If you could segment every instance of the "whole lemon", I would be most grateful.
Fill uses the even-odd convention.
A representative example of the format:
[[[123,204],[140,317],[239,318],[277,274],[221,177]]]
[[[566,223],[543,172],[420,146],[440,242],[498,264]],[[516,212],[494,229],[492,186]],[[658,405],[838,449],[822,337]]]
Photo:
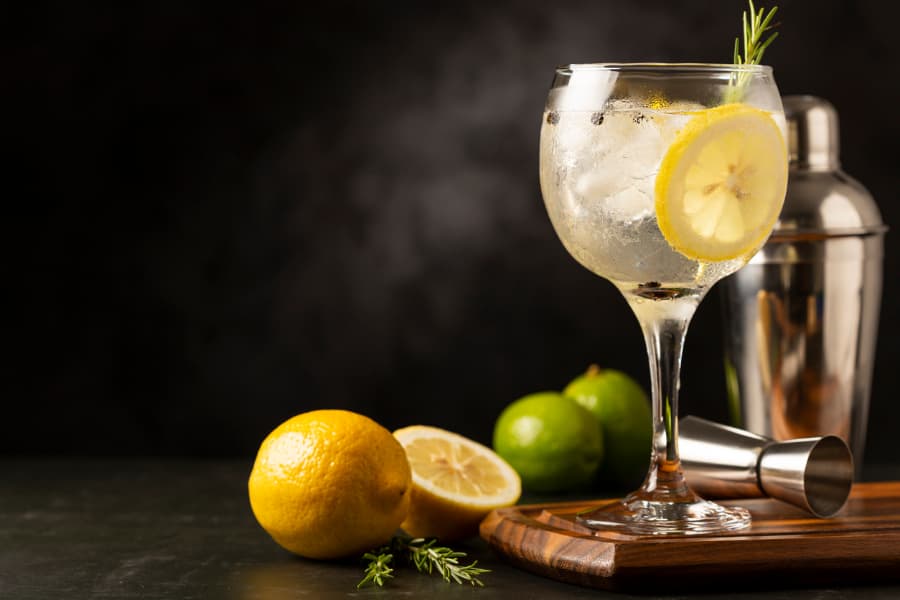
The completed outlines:
[[[627,374],[613,369],[601,369],[593,364],[587,371],[569,383],[563,393],[587,409],[595,416],[603,431],[604,436],[604,462],[599,472],[613,483],[626,486],[636,484],[646,472],[649,464],[652,432],[652,420],[650,404],[643,388]]]
[[[537,492],[555,492],[580,488],[591,482],[603,458],[603,444],[602,431],[593,415],[575,401],[556,392],[539,392],[520,398],[505,408],[495,424],[493,439],[494,450],[519,473],[524,489]]]
[[[328,559],[359,553],[382,544],[390,538],[407,514],[410,499],[411,473],[404,449],[389,431],[367,417],[346,410],[317,410],[296,416],[284,422],[268,435],[261,445],[248,482],[250,504],[256,519],[278,544],[290,551],[309,558]]]

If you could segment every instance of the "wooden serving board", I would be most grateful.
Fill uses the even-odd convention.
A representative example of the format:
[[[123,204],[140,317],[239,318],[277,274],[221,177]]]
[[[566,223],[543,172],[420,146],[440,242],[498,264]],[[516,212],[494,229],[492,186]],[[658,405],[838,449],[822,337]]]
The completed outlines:
[[[494,551],[516,566],[551,578],[592,587],[620,590],[705,588],[727,586],[731,589],[855,583],[900,579],[900,481],[855,484],[847,505],[834,519],[818,519],[793,506],[769,498],[720,502],[725,505],[739,505],[749,509],[754,519],[750,529],[714,535],[673,536],[635,536],[609,531],[593,531],[574,522],[576,513],[604,504],[610,500],[515,506],[491,512],[480,525],[480,533]]]

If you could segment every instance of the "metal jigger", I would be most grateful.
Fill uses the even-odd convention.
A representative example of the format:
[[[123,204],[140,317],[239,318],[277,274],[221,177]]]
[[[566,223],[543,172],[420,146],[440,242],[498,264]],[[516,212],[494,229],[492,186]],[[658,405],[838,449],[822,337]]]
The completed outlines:
[[[762,436],[695,417],[689,416],[680,420],[679,447],[681,461],[689,485],[702,496],[719,498],[773,497],[804,509],[821,518],[834,516],[846,503],[853,481],[853,459],[847,444],[839,437],[831,435],[778,442]]]

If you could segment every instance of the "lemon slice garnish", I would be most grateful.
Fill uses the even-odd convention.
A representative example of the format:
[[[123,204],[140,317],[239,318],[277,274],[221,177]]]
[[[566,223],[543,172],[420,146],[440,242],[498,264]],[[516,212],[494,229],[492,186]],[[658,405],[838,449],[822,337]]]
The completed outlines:
[[[395,431],[394,436],[405,449],[412,472],[412,494],[409,512],[401,527],[414,537],[437,537],[445,539],[459,539],[476,533],[478,524],[490,510],[514,504],[520,496],[521,484],[519,476],[509,464],[489,448],[455,433],[429,426],[412,426]]]
[[[659,229],[671,247],[689,258],[707,262],[724,261],[751,254],[764,242],[776,222],[785,196],[788,164],[787,148],[781,132],[769,113],[741,104],[728,104],[697,112],[678,135],[663,157],[655,184],[655,207]]]

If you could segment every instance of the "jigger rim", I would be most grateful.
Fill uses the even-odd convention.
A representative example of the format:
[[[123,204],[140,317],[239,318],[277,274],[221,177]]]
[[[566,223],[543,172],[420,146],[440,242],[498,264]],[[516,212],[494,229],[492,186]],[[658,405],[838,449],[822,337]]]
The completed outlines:
[[[796,474],[796,484],[801,485],[803,502],[808,511],[820,518],[828,518],[834,516],[846,505],[852,488],[854,468],[852,453],[847,444],[841,437],[828,435],[788,440],[771,444],[764,449],[760,458],[759,478],[764,491],[769,495],[778,496],[774,488],[783,487],[785,483],[767,475],[768,465],[775,454],[784,459],[796,452],[796,459],[803,459],[802,465],[797,465]]]
[[[818,516],[826,518],[834,515],[840,511],[847,502],[852,488],[854,468],[852,453],[844,440],[834,435],[825,435],[818,440],[809,454],[807,467],[804,471],[804,486],[811,511]],[[821,453],[836,450],[845,455],[846,463],[838,463],[841,472],[839,478],[834,472],[828,473],[828,485],[816,477],[814,471],[818,466],[824,470],[829,461],[819,459]],[[830,491],[823,489],[817,493],[811,488],[820,487],[824,488],[838,486]]]

